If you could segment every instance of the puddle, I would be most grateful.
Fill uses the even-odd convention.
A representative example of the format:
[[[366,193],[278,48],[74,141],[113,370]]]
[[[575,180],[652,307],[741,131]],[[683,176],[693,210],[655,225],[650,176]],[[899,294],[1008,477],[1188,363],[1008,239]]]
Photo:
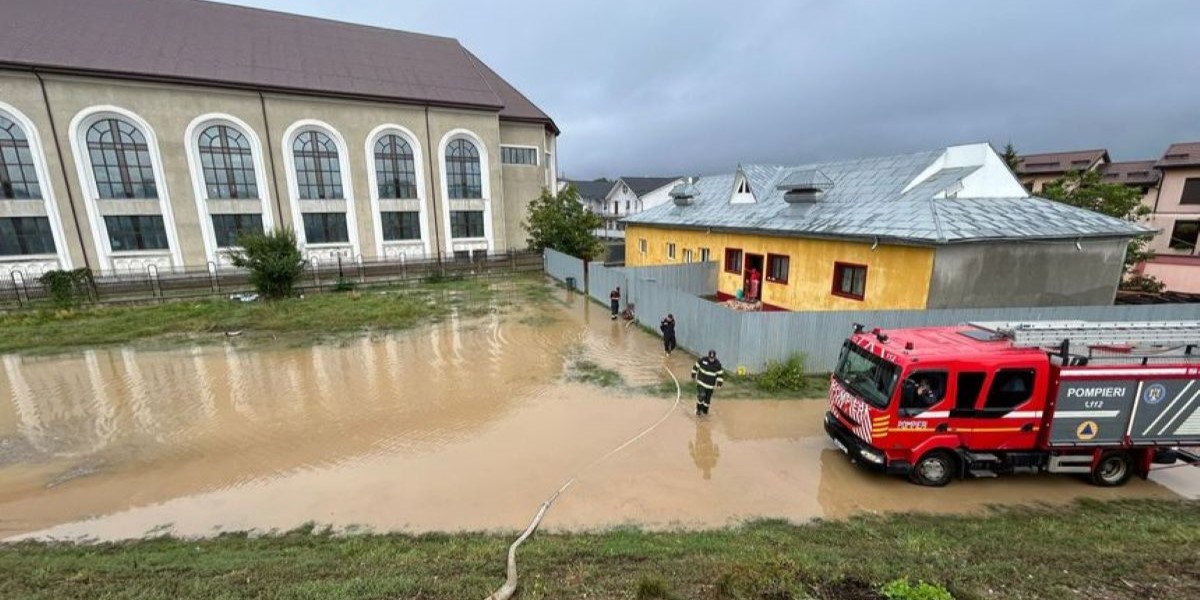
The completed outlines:
[[[107,349],[49,357],[0,356],[0,538],[36,537],[118,539],[158,533],[207,536],[221,531],[287,529],[308,522],[380,530],[427,531],[523,528],[540,502],[578,469],[656,420],[672,403],[629,390],[659,381],[666,365],[683,378],[691,366],[685,355],[664,359],[657,338],[608,319],[607,309],[561,291],[567,302],[516,314],[449,320],[415,330],[310,347],[240,349],[210,346],[166,351]],[[1035,476],[956,482],[944,489],[926,489],[857,469],[831,446],[821,429],[824,403],[807,401],[727,401],[718,396],[708,421],[692,418],[690,398],[652,435],[590,472],[557,503],[542,526],[554,530],[590,529],[632,523],[654,528],[716,526],[758,516],[802,520],[887,511],[972,512],[991,504],[1062,503],[1078,498],[1175,497],[1175,492],[1155,482],[1135,481],[1121,489],[1099,489],[1069,477]],[[579,356],[620,375],[621,385],[610,389],[565,380],[565,369]],[[1196,475],[1183,469],[1168,473],[1162,482],[1195,498]]]

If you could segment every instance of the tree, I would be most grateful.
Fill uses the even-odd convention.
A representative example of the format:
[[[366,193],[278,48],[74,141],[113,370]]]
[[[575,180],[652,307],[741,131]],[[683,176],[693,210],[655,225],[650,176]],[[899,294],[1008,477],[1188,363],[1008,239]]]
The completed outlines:
[[[1151,213],[1151,208],[1141,203],[1143,192],[1138,188],[1116,183],[1105,183],[1098,171],[1071,171],[1062,177],[1044,185],[1041,192],[1042,197],[1132,222],[1138,222]],[[1129,278],[1126,283],[1133,283],[1140,288],[1162,287],[1153,277],[1132,273],[1136,266],[1153,258],[1155,253],[1148,248],[1149,238],[1139,237],[1130,242],[1125,256],[1124,272]]]
[[[549,248],[590,261],[602,254],[603,247],[594,234],[594,230],[603,227],[603,222],[599,216],[584,208],[574,185],[568,185],[565,189],[556,194],[545,188],[539,197],[530,204],[528,218],[522,225],[530,233],[527,242],[532,249],[539,251]]]
[[[1015,148],[1011,142],[1006,144],[1003,152],[1002,157],[1010,169],[1014,172],[1016,172],[1019,164],[1019,157]]]
[[[238,239],[239,249],[231,251],[229,255],[234,266],[249,269],[251,282],[261,296],[272,299],[284,298],[292,295],[295,284],[303,273],[305,262],[297,245],[294,232],[290,229],[277,229],[269,233],[247,234]]]

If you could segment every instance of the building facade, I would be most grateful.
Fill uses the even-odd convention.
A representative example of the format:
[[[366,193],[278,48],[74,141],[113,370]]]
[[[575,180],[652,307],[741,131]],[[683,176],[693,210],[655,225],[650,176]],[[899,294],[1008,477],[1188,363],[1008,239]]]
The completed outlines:
[[[1137,267],[1138,272],[1156,278],[1171,292],[1200,293],[1200,192],[1200,142],[1172,144],[1159,159],[1115,162],[1109,160],[1107,151],[1102,149],[1029,155],[1020,156],[1017,172],[1023,183],[1032,191],[1040,191],[1045,184],[1061,177],[1070,171],[1098,171],[1105,183],[1117,183],[1137,188],[1142,193],[1142,204],[1151,210],[1145,221],[1146,225],[1158,231],[1148,246],[1156,255],[1153,259]]]
[[[765,309],[802,310],[857,310],[979,307],[1101,305],[1112,303],[1121,278],[1125,248],[1131,237],[1151,234],[1151,230],[1120,220],[1030,195],[989,144],[971,144],[925,153],[791,167],[744,164],[733,174],[708,177],[672,189],[673,202],[626,218],[626,265],[637,266],[711,260],[719,262],[718,295],[723,298],[752,295],[756,287]]]
[[[1161,174],[1161,179],[1153,198],[1150,225],[1160,231],[1150,245],[1157,255],[1141,267],[1144,273],[1155,277],[1165,284],[1168,290],[1189,293],[1200,293],[1200,142],[1172,144],[1154,166]]]
[[[211,3],[182,0],[98,0],[82,4],[61,0],[17,0],[6,4],[0,26],[0,276],[34,276],[49,269],[86,267],[98,272],[221,268],[240,234],[286,227],[294,230],[305,256],[318,262],[459,257],[519,249],[526,243],[521,226],[528,205],[545,187],[554,188],[557,129],[550,118],[454,40]],[[155,36],[138,36],[142,27],[161,28]]]

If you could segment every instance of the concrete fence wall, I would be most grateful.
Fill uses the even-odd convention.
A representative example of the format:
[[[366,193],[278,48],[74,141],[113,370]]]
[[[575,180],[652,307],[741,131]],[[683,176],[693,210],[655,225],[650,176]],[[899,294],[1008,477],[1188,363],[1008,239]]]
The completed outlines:
[[[695,354],[715,349],[728,370],[743,366],[751,373],[761,371],[770,360],[782,360],[794,353],[804,353],[809,372],[825,372],[834,369],[842,342],[851,333],[853,322],[885,329],[925,326],[949,326],[974,321],[1084,320],[1103,321],[1138,321],[1193,320],[1200,314],[1200,304],[1182,304],[1122,306],[1046,307],[872,311],[738,312],[701,297],[716,294],[717,263],[710,262],[676,265],[630,268],[605,267],[598,263],[589,263],[589,295],[607,307],[609,292],[616,286],[622,287],[622,308],[634,302],[636,322],[657,332],[660,321],[669,313],[675,314],[679,346]]]

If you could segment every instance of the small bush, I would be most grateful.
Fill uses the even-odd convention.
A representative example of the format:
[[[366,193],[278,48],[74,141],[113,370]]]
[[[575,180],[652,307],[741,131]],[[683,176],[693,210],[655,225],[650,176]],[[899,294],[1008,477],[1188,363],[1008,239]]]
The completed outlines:
[[[1124,291],[1155,293],[1161,293],[1166,287],[1165,283],[1150,275],[1138,274],[1126,278],[1121,282],[1120,289]]]
[[[251,282],[255,287],[259,294],[266,298],[275,299],[291,296],[295,285],[303,273],[305,262],[297,245],[294,232],[289,229],[278,229],[269,233],[244,235],[238,241],[240,249],[230,252],[230,259],[236,267],[249,269]]]
[[[56,306],[63,309],[70,308],[91,297],[92,274],[88,268],[80,268],[68,271],[60,270],[47,271],[38,278],[38,282],[45,286]]]
[[[785,360],[781,362],[775,361],[769,361],[762,373],[754,377],[755,386],[764,391],[771,392],[783,392],[787,391],[798,392],[806,391],[807,379],[805,375],[805,358],[803,354],[796,353],[791,355]]]
[[[890,600],[954,600],[953,596],[942,586],[919,581],[914,586],[906,578],[888,582],[881,590],[884,596]]]
[[[636,600],[672,600],[674,597],[670,592],[665,582],[660,579],[654,578],[644,578],[639,581],[635,596]]]

